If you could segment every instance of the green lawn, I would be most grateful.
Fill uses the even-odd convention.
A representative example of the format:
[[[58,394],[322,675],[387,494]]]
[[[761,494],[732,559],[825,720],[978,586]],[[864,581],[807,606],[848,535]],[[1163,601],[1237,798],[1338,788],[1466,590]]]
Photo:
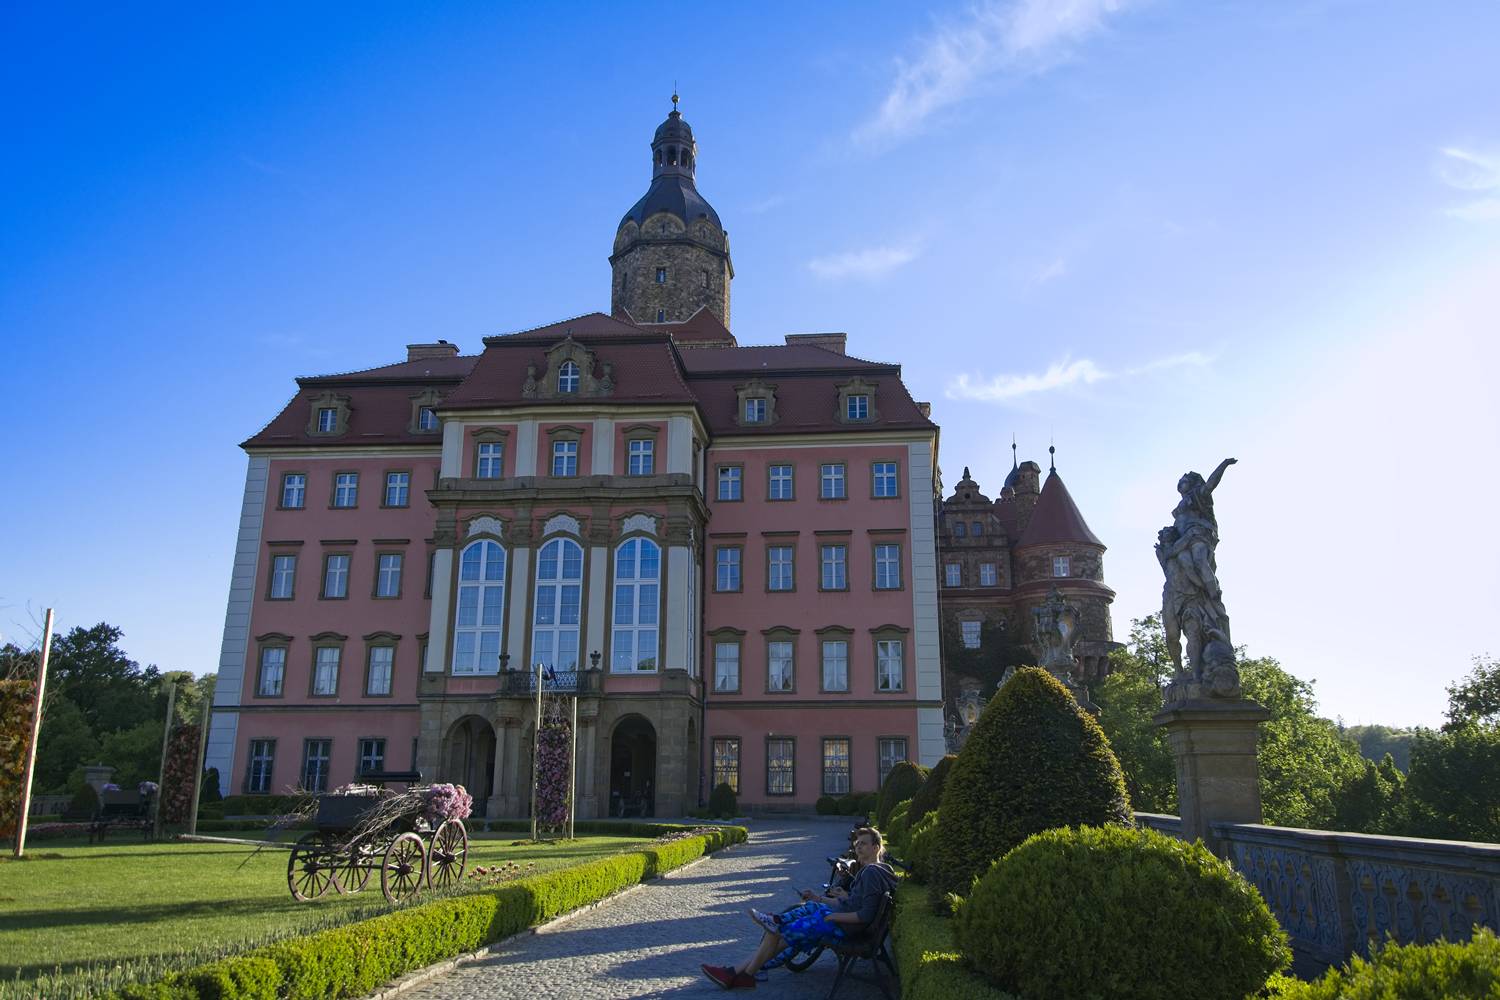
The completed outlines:
[[[287,852],[228,844],[143,843],[126,834],[100,846],[71,841],[41,841],[29,847],[26,861],[0,860],[0,984],[62,969],[66,973],[107,962],[189,954],[205,957],[217,949],[242,950],[277,937],[370,916],[390,909],[380,894],[378,870],[365,891],[354,897],[329,894],[308,903],[292,899],[286,881]],[[539,872],[626,850],[648,841],[644,838],[594,836],[552,844],[510,846],[522,833],[476,835],[471,842],[468,866],[535,862]]]

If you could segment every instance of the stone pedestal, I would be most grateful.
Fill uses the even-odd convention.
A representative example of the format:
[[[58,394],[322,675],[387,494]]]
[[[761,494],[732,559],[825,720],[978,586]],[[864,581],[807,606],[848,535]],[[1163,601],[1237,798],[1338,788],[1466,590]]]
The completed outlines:
[[[96,793],[102,793],[103,786],[111,782],[116,769],[112,766],[102,765],[85,765],[82,770],[85,783],[93,788]]]
[[[1270,712],[1255,702],[1239,699],[1192,698],[1170,702],[1155,718],[1156,725],[1164,727],[1175,758],[1182,837],[1187,840],[1200,839],[1217,855],[1223,856],[1222,847],[1212,833],[1213,822],[1261,823],[1263,818],[1258,782],[1257,745],[1259,724],[1270,718]]]

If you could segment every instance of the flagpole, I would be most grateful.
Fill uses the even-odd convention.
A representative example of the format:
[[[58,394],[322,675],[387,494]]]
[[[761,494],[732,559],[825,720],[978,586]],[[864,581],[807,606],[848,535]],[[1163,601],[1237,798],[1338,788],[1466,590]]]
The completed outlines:
[[[540,756],[540,735],[542,723],[542,709],[543,663],[539,660],[535,665],[536,695],[536,712],[533,747],[533,775],[531,801],[531,838],[533,842],[538,841],[538,823],[537,808]]]
[[[51,646],[54,618],[53,608],[48,608],[45,615],[44,634],[39,663],[29,741],[26,747],[20,795],[14,854],[17,859],[23,857],[28,825],[30,801],[42,715],[46,679]]]

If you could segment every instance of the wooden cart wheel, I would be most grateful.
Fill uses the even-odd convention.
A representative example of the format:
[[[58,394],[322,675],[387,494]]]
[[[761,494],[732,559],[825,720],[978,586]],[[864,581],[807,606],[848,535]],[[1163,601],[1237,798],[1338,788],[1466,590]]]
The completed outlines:
[[[428,858],[428,876],[427,881],[429,888],[445,889],[460,882],[465,869],[469,838],[462,820],[450,819],[441,824],[433,837]]]
[[[294,898],[300,901],[307,901],[324,895],[333,883],[337,859],[323,835],[316,833],[310,833],[302,836],[292,848],[287,870],[288,885]]]
[[[378,862],[376,854],[365,839],[360,839],[348,844],[347,856],[341,859],[334,882],[334,889],[341,894],[356,894],[365,889],[369,880],[372,870]]]
[[[421,888],[426,869],[426,851],[421,837],[413,832],[405,832],[396,837],[385,852],[381,867],[381,887],[386,899],[391,903],[395,903],[414,894]]]

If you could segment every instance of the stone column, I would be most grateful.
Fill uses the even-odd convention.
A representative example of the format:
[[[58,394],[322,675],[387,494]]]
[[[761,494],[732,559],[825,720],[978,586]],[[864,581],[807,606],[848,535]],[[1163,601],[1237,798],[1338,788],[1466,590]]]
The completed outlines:
[[[1213,823],[1262,823],[1263,817],[1258,781],[1257,745],[1259,725],[1270,717],[1270,712],[1255,702],[1239,699],[1203,698],[1171,702],[1155,718],[1156,725],[1164,727],[1175,758],[1182,837],[1187,840],[1201,839],[1216,855],[1224,856],[1223,846],[1213,834]]]
[[[491,795],[486,804],[486,818],[491,819],[509,816],[503,791],[506,772],[513,766],[513,762],[507,752],[506,736],[508,719],[501,717],[494,721],[496,749],[491,788]]]
[[[521,731],[519,720],[506,718],[504,725],[504,756],[507,763],[502,775],[503,789],[500,806],[501,815],[509,817],[517,817],[521,815],[519,792],[521,781],[519,772],[521,765],[520,743]]]
[[[576,806],[578,819],[594,819],[600,816],[598,805],[595,752],[597,725],[597,716],[584,717],[580,710],[577,739]]]

